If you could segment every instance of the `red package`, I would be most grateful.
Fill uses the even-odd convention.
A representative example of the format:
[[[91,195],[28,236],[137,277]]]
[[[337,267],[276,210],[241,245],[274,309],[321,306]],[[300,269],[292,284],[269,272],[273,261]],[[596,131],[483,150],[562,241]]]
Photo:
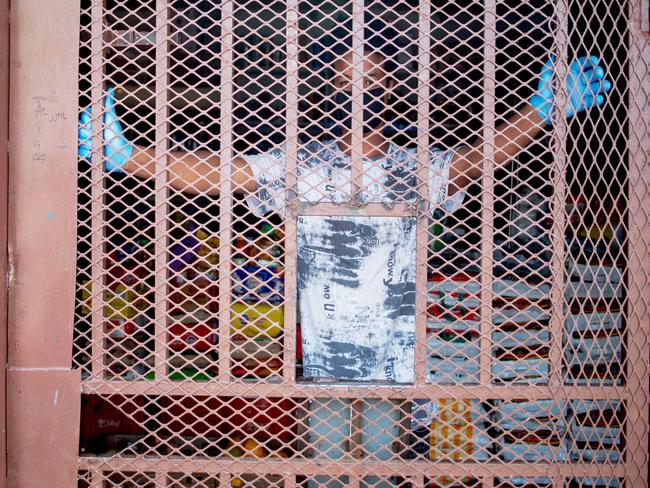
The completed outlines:
[[[233,411],[233,415],[229,420],[237,429],[242,431],[245,436],[253,436],[256,440],[263,442],[274,436],[285,442],[289,442],[293,439],[296,422],[295,412],[296,404],[293,399],[263,398],[255,399],[233,398],[229,403]]]
[[[212,349],[217,342],[217,330],[218,324],[216,319],[209,319],[207,323],[189,322],[181,322],[173,324],[169,327],[169,348],[175,351],[180,351],[190,349],[195,351],[204,352]]]

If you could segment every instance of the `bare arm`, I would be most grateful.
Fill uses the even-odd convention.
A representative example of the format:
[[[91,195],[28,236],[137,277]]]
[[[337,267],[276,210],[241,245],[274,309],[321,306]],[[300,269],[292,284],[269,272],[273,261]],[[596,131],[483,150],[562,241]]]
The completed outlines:
[[[184,193],[196,195],[201,194],[215,196],[220,193],[220,158],[209,150],[200,150],[193,152],[178,151],[169,153],[168,160],[168,174],[170,186]],[[134,146],[132,157],[126,162],[123,168],[125,172],[144,179],[152,178],[155,174],[155,149]],[[251,169],[243,158],[233,158],[232,165],[232,174],[233,190],[237,193],[254,192],[257,187]]]
[[[541,131],[543,124],[536,110],[529,104],[525,104],[519,111],[504,123],[496,127],[494,159],[495,169],[507,164],[510,159],[531,143]],[[469,184],[482,176],[482,163],[483,157],[481,149],[484,141],[480,136],[473,144],[459,152],[452,161],[450,169],[450,177],[449,195],[464,188]]]

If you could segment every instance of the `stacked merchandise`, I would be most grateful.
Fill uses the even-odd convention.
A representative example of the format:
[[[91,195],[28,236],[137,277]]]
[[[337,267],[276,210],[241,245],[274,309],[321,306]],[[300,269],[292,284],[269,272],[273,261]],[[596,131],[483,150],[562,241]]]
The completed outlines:
[[[441,384],[460,383],[478,383],[479,368],[480,310],[480,285],[473,276],[462,274],[447,277],[440,274],[434,274],[429,277],[427,289],[427,356],[430,381]]]
[[[151,351],[144,346],[148,338],[147,325],[150,321],[147,314],[151,304],[150,289],[146,282],[151,243],[146,238],[131,243],[120,237],[113,240],[113,249],[104,260],[106,270],[103,297],[104,306],[102,311],[104,336],[103,347],[108,353],[104,356],[109,376],[119,376],[124,379],[134,379],[148,369],[146,361]],[[82,281],[80,315],[89,318],[92,310],[92,286],[90,280]]]
[[[566,264],[568,280],[565,295],[569,307],[566,328],[567,336],[564,342],[568,384],[608,386],[622,383],[622,353],[621,340],[623,324],[620,315],[623,299],[623,267],[625,263],[623,252],[624,228],[622,217],[624,210],[624,200],[621,196],[614,199],[608,196],[593,198],[589,201],[581,196],[571,196],[566,209],[569,216],[569,226],[571,233],[567,235],[567,246],[570,256]]]
[[[603,463],[607,462],[616,463],[622,459],[621,452],[624,446],[622,427],[625,416],[623,410],[622,403],[618,400],[572,400],[569,420],[572,448],[570,454],[572,461]]]
[[[216,315],[218,311],[218,256],[219,240],[217,236],[209,234],[207,230],[190,221],[186,221],[177,230],[180,239],[170,248],[171,259],[169,263],[170,275],[168,335],[170,380],[182,380],[188,378],[199,381],[206,381],[215,376],[217,360],[216,350],[218,321]],[[153,373],[149,373],[148,379],[154,379]]]
[[[566,435],[566,403],[552,400],[516,400],[514,401],[499,401],[493,414],[493,420],[498,433],[500,451],[499,456],[506,461],[547,462],[565,461],[567,457],[564,439]]]
[[[549,368],[550,335],[548,327],[550,319],[550,302],[549,298],[550,288],[548,284],[530,284],[522,280],[517,281],[502,279],[494,282],[493,291],[495,297],[493,301],[494,312],[492,317],[495,328],[492,335],[493,353],[492,373],[497,382],[534,383],[547,383]]]
[[[490,452],[492,441],[488,433],[491,423],[484,405],[477,400],[464,399],[441,399],[436,401],[424,400],[414,400],[412,405],[410,443],[413,457],[423,456],[431,461],[487,461],[490,457]],[[441,478],[436,483],[447,486],[453,484],[456,480],[449,479],[445,484]]]
[[[284,319],[284,310],[282,304],[284,300],[284,271],[281,262],[283,255],[283,232],[278,228],[264,222],[257,229],[249,231],[243,236],[237,236],[234,240],[232,306],[231,323],[234,333],[231,339],[231,355],[234,363],[232,372],[235,377],[257,379],[281,376],[283,344],[280,339],[283,331]]]
[[[459,273],[449,277],[438,274],[430,275],[428,285],[427,328],[428,364],[431,381],[442,384],[457,383],[477,383],[479,374],[480,306],[480,277]],[[492,339],[495,360],[492,364],[492,372],[498,381],[504,382],[508,381],[545,382],[548,374],[548,356],[550,336],[548,331],[549,285],[531,285],[522,280],[499,279],[493,282],[493,304],[492,321],[494,328]]]
[[[564,348],[569,383],[578,384],[609,385],[621,384],[622,362],[621,338],[623,333],[620,306],[622,299],[621,269],[613,266],[604,266],[586,265],[569,262],[568,269],[570,280],[567,284],[566,296],[570,304],[570,310],[566,318],[566,333]]]
[[[233,375],[237,377],[266,378],[281,371],[282,344],[276,339],[282,334],[283,320],[283,268],[278,262],[282,255],[282,249],[279,243],[283,237],[280,231],[267,224],[262,224],[260,228],[238,236],[233,240],[231,308]],[[216,375],[217,356],[218,300],[218,268],[219,238],[190,222],[182,226],[186,233],[170,250],[173,258],[169,264],[172,272],[170,299],[169,347],[171,351],[170,364],[176,371],[171,375],[203,380]]]
[[[220,456],[262,458],[269,456],[286,457],[289,451],[287,447],[295,437],[296,424],[295,417],[296,402],[290,399],[275,398],[208,397],[191,396],[166,396],[158,398],[143,408],[145,412],[155,418],[155,423],[166,427],[156,432],[154,445],[160,454],[172,454],[176,451],[186,456],[201,454],[213,457]]]

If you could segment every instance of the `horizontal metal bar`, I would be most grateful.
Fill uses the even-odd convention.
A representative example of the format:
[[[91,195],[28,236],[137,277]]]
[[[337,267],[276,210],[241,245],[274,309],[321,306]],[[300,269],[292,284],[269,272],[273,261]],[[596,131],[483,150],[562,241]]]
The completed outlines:
[[[373,203],[357,206],[343,204],[327,203],[320,203],[314,204],[302,202],[298,204],[298,215],[330,216],[416,216],[417,212],[413,205],[401,204],[397,204],[390,208],[379,203]]]
[[[312,476],[326,473],[331,476],[345,475],[368,476],[393,476],[397,474],[405,477],[424,476],[456,476],[493,477],[496,471],[503,477],[523,476],[528,477],[544,476],[553,478],[578,477],[625,477],[625,465],[597,464],[550,464],[506,463],[498,462],[486,463],[466,462],[386,461],[379,462],[366,460],[359,462],[326,461],[321,459],[307,460],[294,460],[282,458],[245,459],[241,458],[200,458],[162,457],[158,458],[138,456],[139,457],[79,457],[79,469],[104,469],[108,471],[131,470],[141,471],[154,470],[158,472],[196,472],[217,473],[225,471],[234,474],[255,473],[261,475],[273,474],[290,475],[297,474]]]
[[[300,383],[292,386],[281,383],[257,383],[235,382],[231,384],[221,384],[217,382],[165,381],[156,382],[140,381],[106,381],[90,380],[82,383],[82,393],[88,394],[155,395],[230,396],[235,395],[247,397],[316,398],[410,399],[419,398],[456,398],[485,400],[490,399],[541,399],[558,398],[558,390],[547,386],[509,385],[441,385],[429,384],[416,387],[411,385],[396,386],[324,384],[319,385]],[[565,399],[623,399],[624,388],[617,386],[605,386],[601,387],[589,386],[563,386],[561,390]]]

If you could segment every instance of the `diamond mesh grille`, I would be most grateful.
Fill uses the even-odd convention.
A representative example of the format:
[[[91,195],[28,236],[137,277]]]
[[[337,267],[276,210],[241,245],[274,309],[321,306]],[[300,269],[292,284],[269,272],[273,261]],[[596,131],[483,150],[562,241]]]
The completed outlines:
[[[621,0],[547,1],[290,0],[286,1],[82,0],[80,29],[80,135],[76,319],[73,358],[82,375],[82,412],[78,487],[171,487],[640,487],[648,478],[648,272],[641,267],[650,245],[647,229],[647,143],[648,57],[631,31],[637,6]],[[596,55],[611,86],[599,104],[566,118],[576,99],[571,89],[573,59]],[[550,55],[548,86],[549,125],[532,105],[542,71]]]

